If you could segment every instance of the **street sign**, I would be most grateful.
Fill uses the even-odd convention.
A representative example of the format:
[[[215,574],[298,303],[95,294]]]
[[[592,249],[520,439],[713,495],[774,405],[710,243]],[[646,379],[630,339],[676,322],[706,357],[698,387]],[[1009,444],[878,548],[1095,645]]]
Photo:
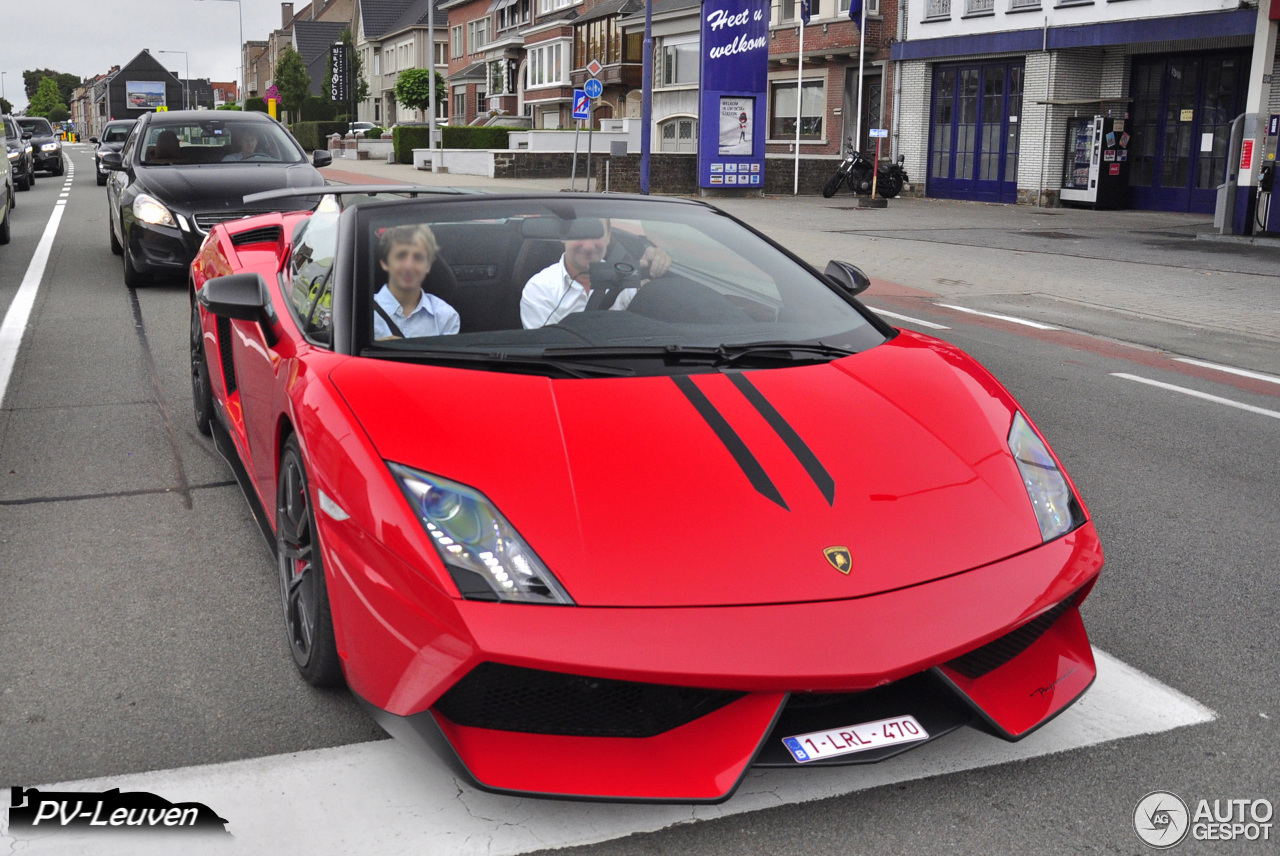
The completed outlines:
[[[591,59],[586,66],[586,69],[593,78],[599,75],[603,67],[597,59]]]
[[[573,110],[572,117],[575,119],[590,119],[590,99],[585,91],[576,89],[573,92]]]
[[[584,90],[587,96],[592,99],[598,98],[602,95],[603,89],[603,85],[598,79],[592,78],[585,81],[584,86]]]
[[[331,79],[330,100],[335,102],[344,103],[350,100],[349,75],[348,52],[344,43],[339,42],[332,45],[330,56],[332,71]]]
[[[890,135],[887,129],[869,129],[869,134],[871,138],[886,138]]]
[[[164,105],[160,105],[155,108],[156,112],[168,112],[168,107]]]

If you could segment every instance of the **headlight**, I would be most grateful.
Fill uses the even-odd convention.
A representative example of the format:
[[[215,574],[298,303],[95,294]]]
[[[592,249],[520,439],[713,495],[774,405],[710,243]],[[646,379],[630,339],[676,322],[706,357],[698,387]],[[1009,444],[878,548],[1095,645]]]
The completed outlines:
[[[1008,441],[1038,521],[1043,541],[1048,542],[1074,529],[1084,521],[1083,513],[1064,475],[1045,445],[1020,413],[1015,413]]]
[[[31,153],[33,148],[29,145],[27,145],[24,151],[27,153]]]
[[[152,197],[144,193],[140,193],[133,202],[132,208],[135,218],[150,224],[176,227],[175,219],[167,207]]]
[[[8,158],[11,160],[17,159],[22,153],[16,150],[8,151]]]
[[[572,599],[511,525],[485,497],[469,487],[396,464],[388,462],[390,469],[465,598],[545,604],[573,604]]]
[[[44,152],[50,152],[58,150],[59,146],[59,143],[55,142],[50,143],[42,144],[41,149]]]

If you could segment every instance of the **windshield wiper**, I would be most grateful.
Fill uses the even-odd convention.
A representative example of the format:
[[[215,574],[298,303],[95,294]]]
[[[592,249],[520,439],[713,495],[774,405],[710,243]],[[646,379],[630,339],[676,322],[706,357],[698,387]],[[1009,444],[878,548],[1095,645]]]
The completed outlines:
[[[535,369],[542,372],[550,368],[569,376],[578,378],[601,377],[623,377],[635,375],[634,370],[629,368],[547,359],[537,355],[513,355],[502,352],[477,352],[446,350],[414,350],[375,346],[372,352],[378,356],[432,364],[446,364],[450,363],[479,364],[496,369]]]
[[[694,363],[721,367],[756,361],[785,363],[827,361],[852,355],[858,352],[820,342],[781,342],[762,342],[734,345],[700,346],[667,345],[647,346],[613,346],[590,348],[556,348],[542,350],[542,356],[558,360],[652,358],[674,363]]]

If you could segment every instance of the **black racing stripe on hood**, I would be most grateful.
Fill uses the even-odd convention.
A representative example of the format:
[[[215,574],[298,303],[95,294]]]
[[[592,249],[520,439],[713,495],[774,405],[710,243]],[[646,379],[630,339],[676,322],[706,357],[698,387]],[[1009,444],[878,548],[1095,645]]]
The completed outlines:
[[[835,491],[835,480],[817,457],[795,430],[760,391],[749,380],[742,372],[727,372],[728,376],[731,381],[776,432],[800,463],[829,504],[833,506]]]
[[[706,422],[729,452],[755,489],[764,496],[789,511],[786,502],[761,465],[737,433],[688,376],[673,377],[676,385]]]

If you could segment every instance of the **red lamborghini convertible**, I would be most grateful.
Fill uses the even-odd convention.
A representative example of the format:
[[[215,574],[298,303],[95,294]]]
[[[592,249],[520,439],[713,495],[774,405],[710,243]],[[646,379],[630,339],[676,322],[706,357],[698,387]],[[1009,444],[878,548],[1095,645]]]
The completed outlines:
[[[856,299],[868,280],[855,266],[834,261],[821,273],[731,216],[699,202],[613,196],[512,196],[333,187],[312,211],[257,216],[213,227],[191,269],[191,361],[195,419],[231,463],[277,556],[286,636],[302,678],[316,685],[346,683],[391,733],[430,743],[485,790],[617,800],[726,800],[750,767],[873,763],[969,725],[1016,741],[1063,711],[1091,685],[1096,669],[1079,610],[1104,564],[1098,536],[1072,483],[1027,414],[993,376],[951,344],[889,326]]]

